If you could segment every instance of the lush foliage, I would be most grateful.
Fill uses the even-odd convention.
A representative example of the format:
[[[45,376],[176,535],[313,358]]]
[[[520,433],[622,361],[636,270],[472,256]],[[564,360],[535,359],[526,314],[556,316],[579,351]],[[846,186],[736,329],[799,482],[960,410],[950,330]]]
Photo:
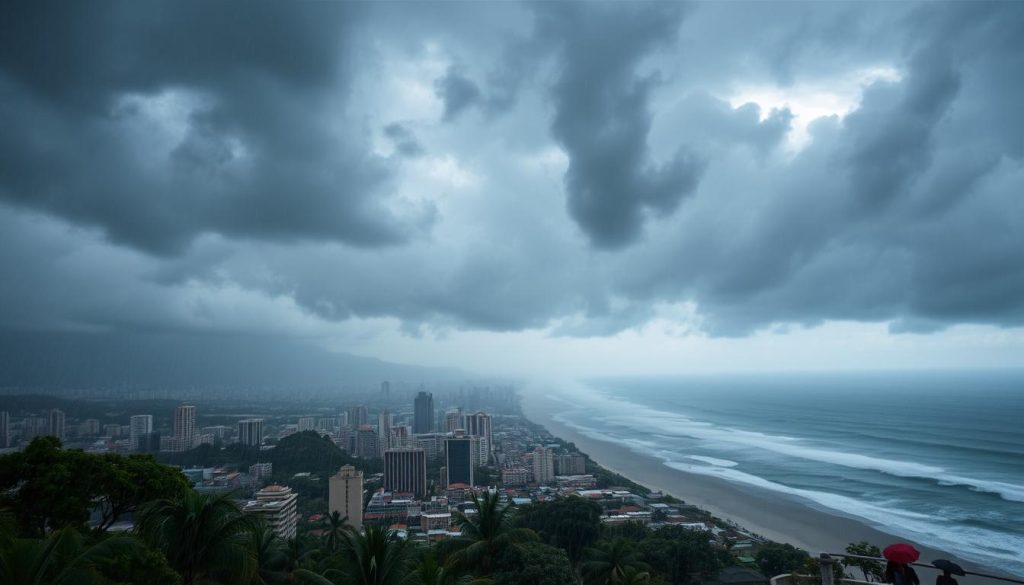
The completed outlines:
[[[845,558],[841,561],[845,568],[855,567],[861,570],[865,581],[881,582],[884,578],[884,571],[882,562],[864,559],[855,559]],[[850,543],[846,548],[846,553],[854,555],[874,557],[878,558],[882,557],[882,552],[880,548],[865,541],[861,541],[856,543]]]
[[[495,560],[493,579],[495,585],[571,585],[579,581],[564,550],[538,542],[526,542],[514,547],[507,547]]]
[[[177,498],[189,491],[189,483],[178,470],[156,463],[149,455],[91,455],[78,450],[62,449],[59,440],[53,437],[38,437],[24,450],[0,458],[0,505],[14,511],[19,533],[30,536],[41,536],[48,531],[68,527],[84,527],[95,504],[99,505],[101,517],[98,530],[102,532],[144,502],[164,498]]]
[[[484,493],[482,497],[472,494],[472,501],[476,513],[471,516],[461,512],[456,514],[455,523],[462,529],[462,534],[456,541],[461,547],[453,556],[457,566],[471,571],[478,575],[486,575],[491,574],[496,557],[510,547],[514,547],[526,542],[538,540],[536,533],[528,529],[515,527],[513,523],[515,506],[502,506],[499,495]]]
[[[762,547],[758,552],[755,558],[758,566],[763,575],[770,577],[782,574],[803,571],[809,558],[808,553],[789,544],[777,544],[773,543]]]
[[[516,520],[517,525],[536,531],[544,543],[561,548],[565,550],[573,566],[578,565],[583,556],[583,551],[594,544],[601,534],[601,507],[595,503],[576,496],[572,496],[551,501],[541,502],[522,507],[518,512]]]

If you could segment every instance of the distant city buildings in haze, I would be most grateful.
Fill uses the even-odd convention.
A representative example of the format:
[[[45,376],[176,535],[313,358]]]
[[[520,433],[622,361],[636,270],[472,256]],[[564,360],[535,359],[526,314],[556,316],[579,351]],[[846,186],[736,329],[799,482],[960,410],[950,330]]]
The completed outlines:
[[[392,422],[392,416],[386,408],[379,413],[378,418],[377,432],[378,436],[379,447],[382,456],[385,450],[391,448]]]
[[[0,448],[7,449],[10,445],[10,419],[8,411],[0,411]]]
[[[348,425],[354,428],[358,429],[360,426],[368,424],[368,414],[366,406],[357,406],[351,407],[349,411],[348,421]]]
[[[307,431],[316,430],[316,417],[302,417],[298,419],[297,430],[300,432]]]
[[[376,431],[371,426],[363,424],[357,431],[355,438],[355,449],[353,454],[358,457],[368,459],[380,459],[382,452],[379,445],[380,439]]]
[[[466,430],[465,424],[463,418],[463,413],[461,407],[448,410],[445,414],[444,423],[444,432],[451,433],[460,430]]]
[[[494,450],[492,438],[491,423],[491,416],[484,412],[479,412],[465,417],[467,434],[480,438],[482,454],[482,460],[485,464],[489,459]]]
[[[263,427],[264,419],[260,418],[252,418],[242,420],[238,422],[238,438],[240,443],[244,445],[253,446],[257,447],[261,445],[263,440]]]
[[[48,434],[57,438],[63,440],[65,436],[65,414],[62,410],[56,409],[52,409],[49,414]]]
[[[424,434],[433,432],[434,428],[434,411],[433,394],[421,390],[417,395],[414,402],[414,415],[413,434]]]
[[[185,404],[179,406],[175,409],[174,420],[174,432],[170,446],[172,451],[184,451],[192,448],[194,444],[196,435],[196,406]]]
[[[343,517],[347,517],[347,524],[358,530],[362,530],[363,520],[363,473],[351,465],[344,465],[337,474],[329,479],[329,508],[328,513],[338,512]]]
[[[145,435],[153,432],[153,415],[134,415],[129,418],[129,433],[131,449],[136,451],[140,451],[141,438]]]
[[[426,453],[423,449],[413,448],[405,448],[401,449],[389,449],[384,452],[384,489],[391,492],[412,493],[416,499],[423,499],[426,495],[427,484],[426,465]]]

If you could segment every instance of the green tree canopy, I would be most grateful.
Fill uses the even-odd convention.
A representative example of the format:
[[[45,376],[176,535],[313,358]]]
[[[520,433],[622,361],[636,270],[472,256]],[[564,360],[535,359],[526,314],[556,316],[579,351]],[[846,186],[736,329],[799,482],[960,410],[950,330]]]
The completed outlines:
[[[870,582],[874,581],[881,582],[884,578],[884,570],[882,562],[864,559],[860,559],[842,558],[842,565],[847,568],[852,567],[860,568],[865,580]],[[865,541],[861,541],[856,543],[850,543],[846,548],[845,552],[854,555],[874,557],[881,557],[882,555],[880,548]]]
[[[499,494],[484,493],[482,498],[473,493],[472,500],[476,513],[471,516],[459,511],[455,516],[455,524],[461,528],[463,534],[455,541],[461,548],[454,554],[454,560],[460,568],[472,571],[478,575],[490,575],[495,558],[506,549],[527,542],[539,540],[537,534],[530,529],[514,527],[513,521],[516,508],[511,505],[501,506]]]
[[[789,544],[769,543],[761,547],[755,557],[757,565],[762,573],[770,578],[782,574],[803,570],[809,556],[807,552]]]
[[[538,542],[525,542],[517,546],[505,548],[495,560],[493,578],[495,585],[572,585],[579,582],[564,550]]]
[[[226,494],[218,495],[200,494],[190,491],[178,500],[157,500],[150,502],[143,507],[137,520],[137,531],[147,543],[163,553],[171,566],[182,576],[183,585],[194,585],[204,580],[221,577],[245,581],[255,577],[257,570],[252,545],[252,532],[260,526],[253,519],[242,514],[236,503]]]
[[[668,581],[675,584],[688,582],[692,576],[700,575],[706,577],[714,575],[723,567],[732,563],[732,557],[726,552],[715,547],[711,544],[713,537],[710,532],[689,530],[678,526],[664,526],[653,531],[640,543],[639,548],[647,562],[654,570],[665,576]]]
[[[575,567],[583,557],[583,551],[594,544],[601,534],[602,525],[600,520],[602,512],[601,506],[593,502],[577,496],[572,496],[549,501],[533,503],[519,508],[516,517],[516,525],[536,531],[544,543],[564,549]]]
[[[23,451],[0,457],[0,504],[14,511],[20,534],[27,536],[41,536],[44,532],[70,526],[82,528],[97,505],[102,516],[98,530],[103,531],[126,514],[135,511],[141,503],[154,499],[179,497],[189,490],[188,480],[177,470],[158,463],[147,455],[90,454],[71,449],[62,449],[58,439],[46,436],[37,438]]]

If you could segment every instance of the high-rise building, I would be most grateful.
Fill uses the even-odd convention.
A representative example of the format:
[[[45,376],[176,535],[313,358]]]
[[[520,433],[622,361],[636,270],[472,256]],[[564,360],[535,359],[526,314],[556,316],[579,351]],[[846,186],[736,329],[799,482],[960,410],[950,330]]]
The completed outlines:
[[[0,448],[8,448],[10,445],[10,419],[8,411],[0,411]]]
[[[482,412],[466,416],[466,430],[468,435],[479,437],[481,442],[482,458],[484,462],[488,461],[493,450],[493,446],[491,428],[491,418],[489,414]]]
[[[459,408],[450,409],[445,413],[444,426],[444,431],[449,433],[466,429],[462,410],[460,406]]]
[[[260,418],[241,419],[238,423],[238,433],[239,443],[245,445],[258,447],[262,444],[263,436],[263,425],[264,419]]]
[[[297,430],[300,432],[314,430],[316,429],[316,417],[302,417],[298,419]]]
[[[353,454],[358,457],[369,459],[379,459],[381,455],[381,451],[379,447],[379,438],[375,430],[370,425],[364,425],[356,431],[355,442],[355,449]]]
[[[192,448],[194,444],[196,436],[196,406],[184,404],[178,406],[175,410],[174,421],[173,450],[185,451]]]
[[[139,437],[138,442],[137,451],[144,453],[156,453],[160,451],[161,447],[161,436],[159,432],[150,432]]]
[[[153,432],[153,419],[152,415],[134,415],[130,417],[129,433],[131,448],[136,451],[140,451],[140,438],[144,435]]]
[[[257,515],[263,518],[268,526],[282,539],[295,538],[297,529],[297,494],[287,487],[278,485],[269,485],[255,494],[256,499],[248,502],[242,509],[245,513]]]
[[[386,408],[379,413],[378,418],[377,430],[379,446],[382,454],[387,449],[391,448],[391,442],[392,416]]]
[[[391,438],[390,443],[393,448],[398,448],[411,446],[410,443],[411,427],[404,425],[394,426],[391,430]]]
[[[573,475],[582,475],[586,473],[586,457],[580,453],[569,453],[571,454],[559,455],[557,458],[557,473],[564,476]]]
[[[348,519],[346,523],[357,530],[361,530],[363,522],[363,474],[351,465],[346,465],[339,470],[338,474],[329,479],[329,513],[338,512],[343,517]]]
[[[414,402],[414,415],[413,434],[424,434],[433,432],[434,426],[434,407],[432,394],[421,390],[417,395]]]
[[[550,448],[538,447],[533,452],[533,474],[535,483],[546,484],[553,482],[554,477],[553,452]]]
[[[447,471],[445,485],[449,486],[458,483],[474,486],[474,465],[473,442],[470,437],[456,437],[445,440],[446,464]]]
[[[390,381],[383,381],[381,384],[381,392],[382,398],[386,401],[390,400]]]
[[[402,449],[389,449],[384,452],[384,489],[388,491],[397,492],[413,493],[416,499],[423,499],[426,495],[426,452],[422,449],[410,448]]]
[[[121,425],[114,423],[109,424],[104,424],[102,428],[102,436],[112,438],[119,438],[121,434]]]
[[[52,409],[49,414],[48,434],[57,438],[63,440],[65,436],[65,414],[62,410],[56,409]]]
[[[357,406],[351,407],[349,411],[348,424],[354,428],[358,428],[363,425],[368,424],[368,414],[366,406]]]
[[[90,419],[86,419],[79,424],[79,434],[82,436],[97,436],[100,434],[101,426],[100,420],[91,418]]]

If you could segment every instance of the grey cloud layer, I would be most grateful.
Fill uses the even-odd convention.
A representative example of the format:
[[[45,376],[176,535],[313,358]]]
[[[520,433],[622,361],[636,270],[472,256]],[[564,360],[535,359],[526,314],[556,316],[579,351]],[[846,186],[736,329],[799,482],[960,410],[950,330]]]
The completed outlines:
[[[341,116],[349,88],[351,39],[357,17],[352,5],[321,4],[298,11],[274,2],[248,3],[243,11],[227,3],[124,2],[95,6],[18,2],[6,4],[0,32],[0,93],[4,102],[0,140],[0,198],[103,228],[112,240],[161,254],[178,253],[198,234],[209,232],[252,238],[334,240],[369,246],[399,243],[431,218],[429,211],[403,218],[390,215],[380,201],[387,197],[392,168],[370,153],[357,125]],[[157,98],[170,94],[170,108],[184,108],[185,138],[161,151],[138,104],[129,97]]]
[[[1024,70],[1024,7],[1014,3],[884,7],[845,5],[699,5],[689,13],[675,4],[542,4],[520,7],[511,32],[497,19],[476,20],[485,6],[426,20],[392,31],[394,5],[352,15],[350,5],[317,5],[287,12],[278,4],[256,5],[243,22],[220,12],[228,5],[124,4],[66,19],[16,3],[7,7],[0,38],[0,192],[5,248],[0,254],[2,275],[25,274],[0,286],[3,325],[189,328],[222,308],[166,309],[193,282],[291,300],[320,320],[397,316],[411,330],[434,326],[510,331],[554,325],[558,335],[606,335],[651,320],[659,303],[695,302],[702,329],[716,335],[741,335],[779,323],[817,324],[832,319],[893,322],[895,331],[929,331],[957,323],[1024,325],[1024,81],[1011,73]],[[897,67],[903,77],[867,86],[853,113],[814,121],[811,144],[792,157],[783,149],[795,112],[725,102],[736,86],[812,82],[883,65]],[[440,116],[412,120],[403,112],[374,115],[377,105],[351,96],[381,66],[362,45],[371,41],[409,48],[434,43],[453,48],[437,79],[425,80]],[[182,135],[157,153],[145,99],[182,95],[187,107]],[[481,178],[458,196],[420,182],[419,169],[448,155]],[[68,232],[64,252],[46,246],[54,227],[33,231],[34,212],[97,229],[119,248],[103,247],[92,230]],[[406,189],[433,203],[403,206],[395,192],[409,176]],[[381,158],[369,146],[378,131],[400,156]],[[90,244],[89,256],[70,253],[76,239]],[[104,300],[110,286],[125,293]]]

